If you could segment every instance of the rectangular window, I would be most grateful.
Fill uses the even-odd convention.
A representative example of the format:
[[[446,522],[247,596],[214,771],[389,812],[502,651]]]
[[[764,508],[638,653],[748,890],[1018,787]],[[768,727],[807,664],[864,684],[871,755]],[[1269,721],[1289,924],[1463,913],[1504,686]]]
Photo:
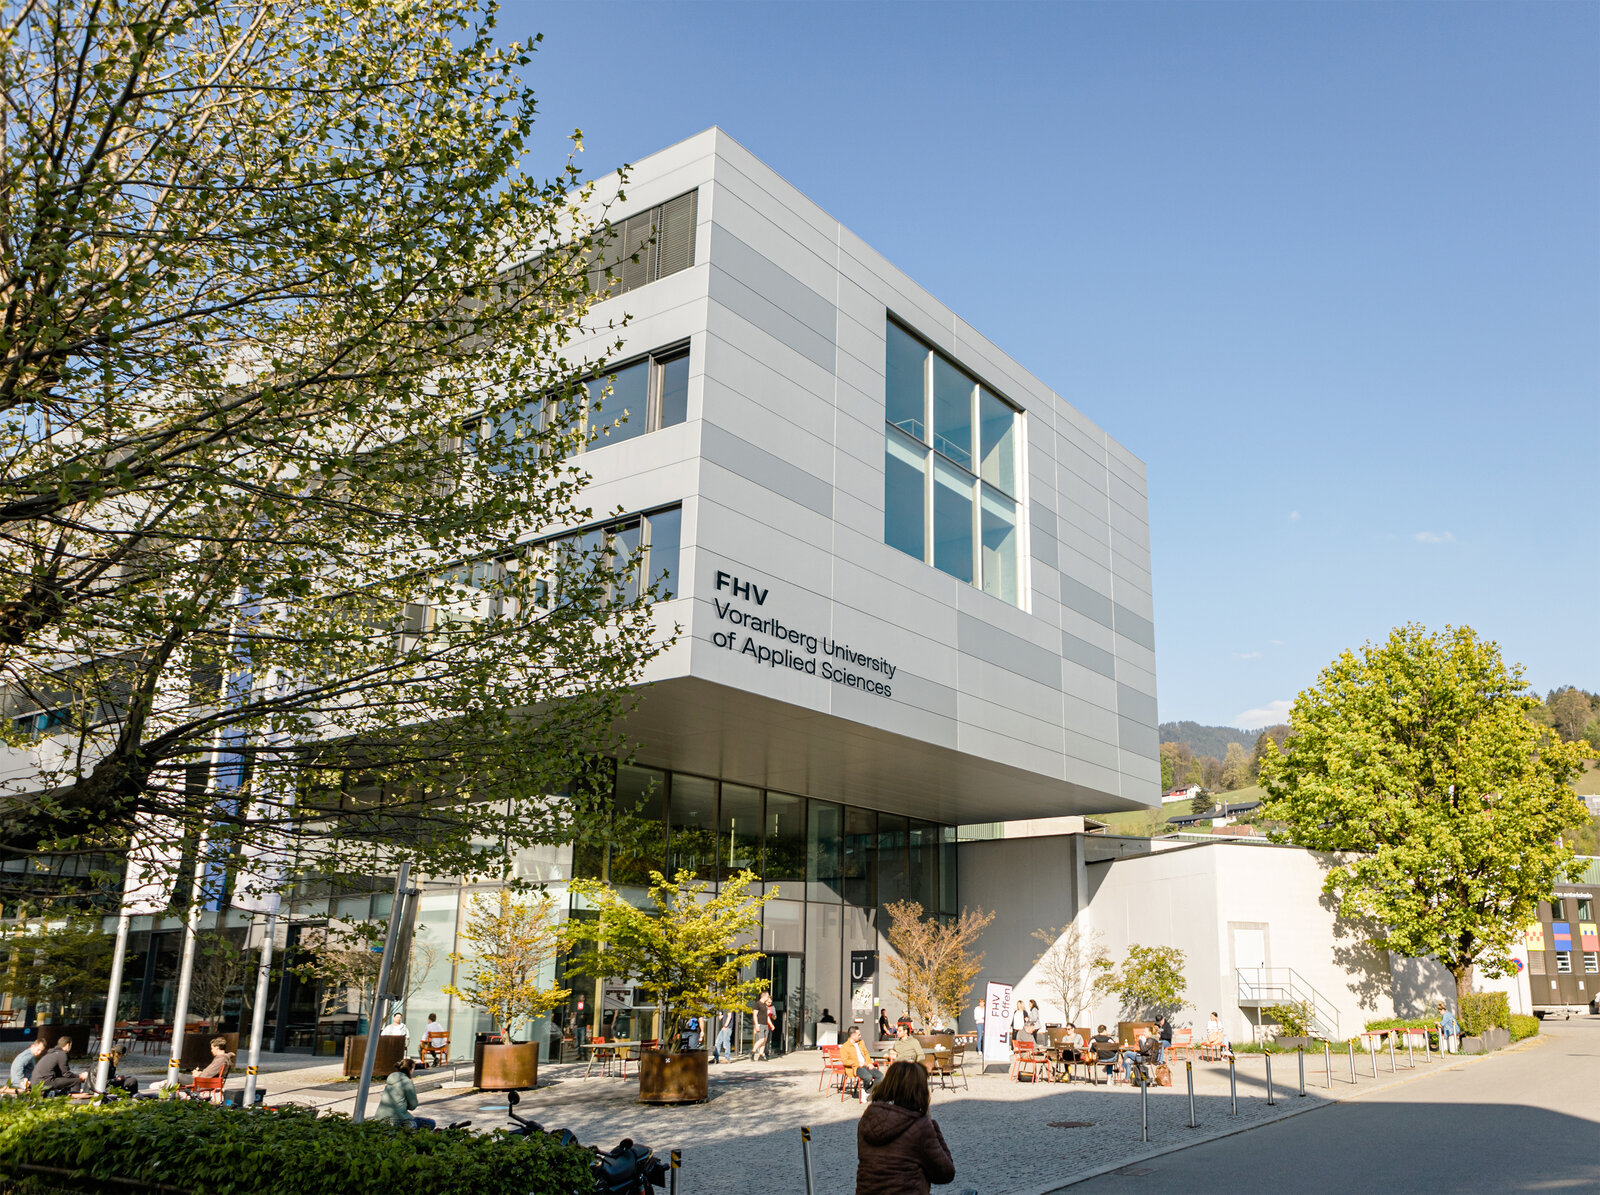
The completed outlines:
[[[886,381],[886,421],[920,442],[926,442],[927,426],[925,408],[926,372],[930,351],[896,326],[890,323],[887,328]]]
[[[1529,970],[1532,975],[1543,975],[1547,973],[1547,961],[1546,952],[1542,950],[1529,950]]]
[[[648,534],[647,576],[656,587],[659,596],[663,601],[677,596],[681,541],[681,507],[673,507],[651,513],[644,518]]]
[[[1584,952],[1583,957],[1583,968],[1585,973],[1595,973],[1600,972],[1600,953],[1594,952]]]
[[[982,541],[982,587],[984,591],[1014,605],[1018,604],[1018,552],[1017,548],[1016,503],[984,485],[982,489],[981,531]]]
[[[647,430],[651,366],[648,359],[618,369],[615,373],[589,382],[590,408],[588,419],[590,449],[636,437]]]
[[[615,817],[610,840],[610,883],[620,885],[648,885],[651,870],[663,870],[665,850],[666,772],[626,765],[618,765],[615,794]]]
[[[1014,605],[1022,605],[1023,515],[1019,504],[1021,433],[1020,412],[949,360],[891,321],[886,324],[885,393],[885,543]]]
[[[669,858],[667,875],[672,878],[681,870],[691,871],[696,879],[712,880],[717,878],[717,848],[716,783],[712,780],[674,773],[671,778],[669,810]]]
[[[969,583],[974,582],[973,488],[968,478],[944,459],[936,459],[933,508],[934,536],[933,564],[936,568]]]
[[[845,813],[843,848],[843,898],[848,903],[864,906],[874,904],[874,890],[876,818],[874,812],[847,806]]]
[[[976,383],[963,372],[936,354],[933,359],[933,448],[948,459],[970,473],[973,459],[972,446],[973,399]]]
[[[465,437],[466,451],[486,457],[490,471],[500,473],[531,468],[536,462],[540,446],[536,435],[547,426],[579,433],[576,452],[591,451],[686,421],[690,357],[688,349],[678,344],[617,365],[609,373],[580,380],[493,416],[483,415],[469,424]]]
[[[758,870],[766,881],[804,881],[806,872],[807,844],[806,802],[804,798],[767,791],[765,801],[762,865]]]
[[[1582,898],[1577,901],[1577,920],[1582,921],[1589,921],[1593,920],[1592,901],[1586,898]]]
[[[1568,974],[1572,972],[1571,951],[1556,951],[1557,974]]]
[[[926,558],[927,449],[911,441],[896,429],[892,428],[886,433],[885,480],[885,543],[921,560]]]
[[[689,366],[689,354],[686,350],[673,356],[656,359],[655,367],[658,372],[657,389],[659,396],[659,410],[658,427],[665,427],[683,423],[687,417]]]
[[[843,829],[843,811],[839,805],[813,800],[809,802],[806,842],[806,878],[808,900],[840,901],[840,878]]]
[[[723,878],[748,869],[760,876],[762,793],[759,789],[724,783],[721,788],[718,840]]]
[[[1017,494],[1016,412],[1010,407],[986,389],[981,389],[979,400],[981,452],[980,476],[982,480],[1013,497]]]
[[[691,191],[672,200],[612,223],[608,242],[594,254],[588,269],[588,280],[591,291],[603,298],[612,298],[694,265],[697,215],[697,192]]]

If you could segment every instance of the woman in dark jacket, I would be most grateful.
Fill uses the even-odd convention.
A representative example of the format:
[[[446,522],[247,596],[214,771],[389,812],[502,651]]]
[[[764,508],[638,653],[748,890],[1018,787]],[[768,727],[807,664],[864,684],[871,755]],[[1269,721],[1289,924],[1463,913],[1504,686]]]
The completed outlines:
[[[955,1176],[953,1161],[936,1122],[928,1116],[929,1092],[926,1070],[919,1063],[894,1062],[872,1091],[871,1102],[858,1124],[858,1166],[855,1195],[929,1195],[930,1184],[950,1184]]]

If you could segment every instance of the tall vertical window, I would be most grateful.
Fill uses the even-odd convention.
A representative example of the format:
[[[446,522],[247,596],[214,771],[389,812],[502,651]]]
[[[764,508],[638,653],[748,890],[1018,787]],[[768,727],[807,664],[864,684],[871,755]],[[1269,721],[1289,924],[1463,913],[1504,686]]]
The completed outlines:
[[[957,365],[891,321],[886,326],[885,543],[1014,605],[1021,605],[1020,412]]]

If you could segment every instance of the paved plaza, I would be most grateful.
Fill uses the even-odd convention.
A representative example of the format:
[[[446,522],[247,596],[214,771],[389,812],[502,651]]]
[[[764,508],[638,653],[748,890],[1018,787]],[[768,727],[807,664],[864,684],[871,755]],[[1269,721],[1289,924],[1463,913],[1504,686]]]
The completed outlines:
[[[1328,1155],[1326,1173],[1336,1183],[1389,1115],[1381,1107],[1408,1107],[1406,1142],[1395,1144],[1397,1165],[1427,1131],[1414,1117],[1436,1099],[1454,1098],[1452,1129],[1435,1143],[1451,1149],[1462,1134],[1500,1142],[1494,1147],[1513,1159],[1522,1151],[1491,1125],[1473,1130],[1475,1093],[1488,1083],[1491,1104],[1502,1074],[1528,1078],[1600,1054],[1600,1022],[1548,1023],[1542,1036],[1489,1058],[1409,1061],[1400,1051],[1391,1072],[1388,1055],[1359,1056],[1353,1085],[1347,1057],[1335,1054],[1331,1088],[1320,1055],[1306,1057],[1307,1095],[1301,1098],[1295,1055],[1273,1057],[1274,1104],[1267,1103],[1263,1057],[1243,1054],[1237,1064],[1237,1112],[1232,1111],[1226,1065],[1195,1063],[1195,1127],[1191,1128],[1183,1065],[1174,1067],[1175,1087],[1149,1090],[1149,1141],[1141,1140],[1139,1091],[1124,1086],[1014,1083],[998,1065],[981,1074],[973,1063],[967,1090],[935,1090],[933,1109],[958,1167],[951,1193],[973,1190],[983,1195],[1043,1195],[1095,1175],[1123,1171],[1089,1184],[1090,1190],[1172,1192],[1195,1190],[1210,1162],[1186,1162],[1196,1142],[1215,1152],[1267,1149],[1267,1157],[1221,1167],[1218,1190],[1251,1190],[1252,1166],[1261,1166],[1272,1191],[1387,1189],[1319,1185],[1311,1170],[1285,1185],[1282,1162],[1318,1141]],[[524,1093],[521,1110],[549,1128],[571,1128],[585,1143],[612,1146],[625,1135],[665,1152],[683,1150],[680,1195],[742,1195],[753,1190],[804,1193],[800,1127],[811,1126],[817,1193],[830,1195],[853,1190],[858,1103],[818,1089],[819,1053],[804,1052],[764,1063],[740,1061],[711,1068],[711,1097],[705,1104],[660,1108],[638,1105],[634,1078],[585,1077],[581,1064],[546,1066],[537,1091]],[[355,1084],[341,1078],[338,1063],[275,1054],[262,1060],[268,1100],[349,1112]],[[421,1113],[441,1120],[469,1119],[479,1132],[507,1124],[504,1096],[465,1089],[469,1065],[418,1072]],[[159,1077],[159,1056],[133,1055],[131,1072]],[[1574,1095],[1572,1112],[1600,1121],[1600,1109],[1577,1110],[1583,1100]],[[1271,1133],[1293,1143],[1273,1150]],[[1143,1180],[1153,1173],[1166,1176],[1153,1186]],[[1345,1107],[1301,1118],[1334,1103]]]

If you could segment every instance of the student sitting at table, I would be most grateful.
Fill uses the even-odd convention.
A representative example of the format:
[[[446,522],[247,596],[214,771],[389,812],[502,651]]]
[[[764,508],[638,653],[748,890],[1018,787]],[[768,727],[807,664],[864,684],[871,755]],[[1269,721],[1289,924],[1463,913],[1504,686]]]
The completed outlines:
[[[859,1026],[852,1026],[845,1043],[840,1048],[840,1060],[847,1074],[854,1074],[860,1083],[858,1094],[859,1101],[864,1104],[872,1087],[883,1077],[883,1073],[876,1067],[862,1040]]]
[[[1108,1035],[1106,1025],[1100,1024],[1090,1042],[1090,1048],[1097,1062],[1104,1065],[1106,1075],[1111,1074],[1117,1059],[1118,1049],[1116,1042]]]
[[[909,1025],[900,1024],[898,1034],[898,1038],[890,1051],[895,1061],[921,1062],[925,1052],[918,1041],[912,1034]]]

